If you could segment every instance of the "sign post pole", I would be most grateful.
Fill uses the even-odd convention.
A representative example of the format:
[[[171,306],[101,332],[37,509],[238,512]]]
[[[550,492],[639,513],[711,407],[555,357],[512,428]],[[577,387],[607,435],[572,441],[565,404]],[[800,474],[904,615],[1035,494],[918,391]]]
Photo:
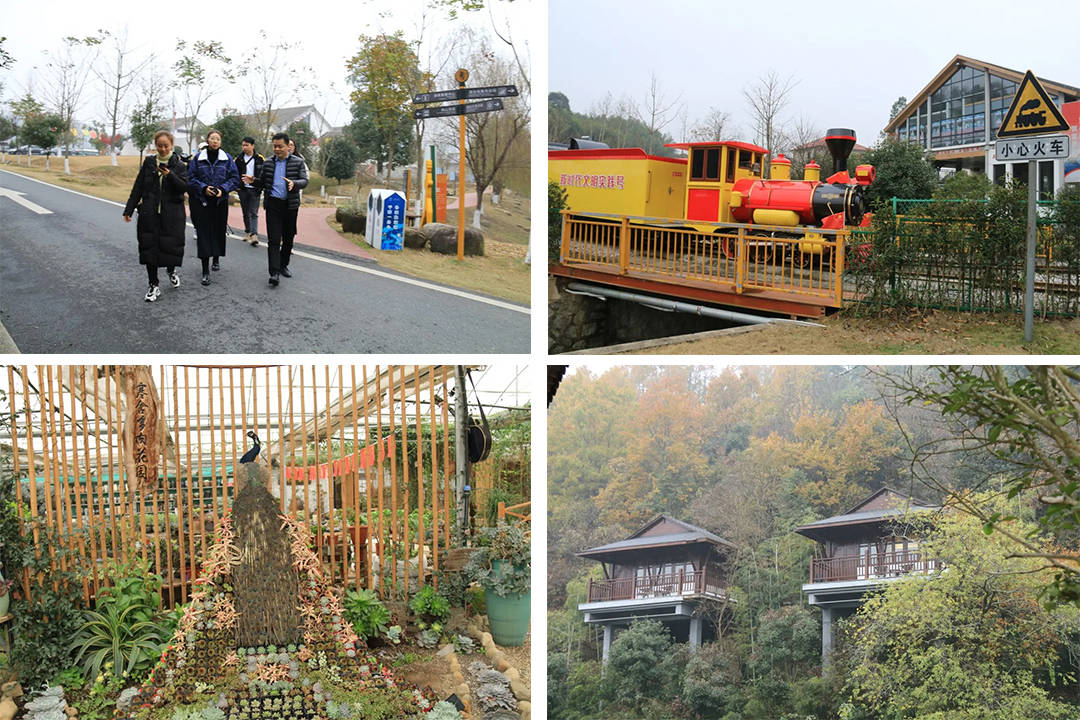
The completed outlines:
[[[458,215],[457,257],[459,261],[464,259],[465,208],[465,194],[466,190],[465,175],[465,156],[466,124],[465,117],[463,113],[459,119],[459,170]],[[464,88],[469,75],[467,69],[459,69],[455,76],[460,88]],[[458,103],[463,106],[466,100],[462,99]]]
[[[1037,194],[1037,162],[1033,160],[1028,160],[1028,190],[1025,277],[1024,314],[1024,340],[1028,343],[1032,342],[1033,338],[1034,281],[1036,260],[1037,210],[1036,204]]]
[[[435,151],[435,144],[430,145],[431,163],[432,184],[431,197],[431,222],[438,222],[437,211],[437,193],[436,189],[437,181],[437,175]]]
[[[1068,155],[1068,136],[1055,137],[1045,136],[1046,133],[1068,131],[1068,124],[1033,72],[1029,69],[1022,80],[997,132],[998,143],[995,147],[995,157],[999,160],[1027,157],[1028,193],[1026,239],[1024,313],[1024,342],[1033,342],[1034,291],[1037,227],[1038,159],[1064,158]],[[1019,142],[1010,142],[1010,138],[1026,138]]]

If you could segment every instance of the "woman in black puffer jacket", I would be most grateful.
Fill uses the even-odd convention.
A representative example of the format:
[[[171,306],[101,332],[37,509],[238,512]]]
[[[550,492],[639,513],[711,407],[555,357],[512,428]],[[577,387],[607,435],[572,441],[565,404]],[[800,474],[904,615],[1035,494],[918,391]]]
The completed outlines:
[[[147,302],[155,302],[161,295],[158,278],[158,267],[166,266],[171,286],[178,289],[181,280],[175,270],[182,265],[185,241],[186,218],[184,196],[188,189],[187,167],[173,150],[173,135],[163,130],[155,134],[154,140],[157,153],[144,159],[123,213],[125,222],[130,222],[133,212],[138,209],[137,232],[140,263],[146,265],[149,284],[149,288],[144,298]]]

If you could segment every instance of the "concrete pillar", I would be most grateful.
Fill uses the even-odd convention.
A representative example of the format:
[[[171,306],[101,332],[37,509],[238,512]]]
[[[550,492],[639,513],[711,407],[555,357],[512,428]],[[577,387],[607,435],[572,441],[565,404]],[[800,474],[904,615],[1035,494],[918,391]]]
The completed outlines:
[[[602,660],[605,665],[608,660],[612,640],[612,626],[606,623],[603,627],[603,637]]]
[[[699,616],[695,616],[690,619],[689,636],[689,643],[692,649],[696,649],[701,645],[702,635],[702,618]]]
[[[831,607],[821,606],[822,618],[822,663],[823,667],[828,665],[833,646],[833,632],[832,628],[833,622],[833,610]]]

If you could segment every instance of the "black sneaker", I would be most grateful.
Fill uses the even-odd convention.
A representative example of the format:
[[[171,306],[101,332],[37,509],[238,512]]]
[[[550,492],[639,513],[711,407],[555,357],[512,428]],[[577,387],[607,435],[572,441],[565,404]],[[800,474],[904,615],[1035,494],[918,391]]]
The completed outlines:
[[[279,273],[272,273],[269,278],[269,284],[272,286],[277,286],[279,283]]]
[[[220,270],[220,266],[218,260],[215,259],[212,263],[211,268],[214,271],[218,271]]]
[[[158,285],[150,285],[143,299],[147,302],[156,302],[161,295],[160,289]]]
[[[211,283],[210,279],[210,275],[208,273],[204,273],[201,278],[201,284],[207,287]]]
[[[280,270],[280,275],[287,278],[291,278],[292,274],[287,266],[283,266]]]
[[[180,287],[181,282],[178,273],[174,271],[168,274],[169,281],[171,285],[174,289]]]

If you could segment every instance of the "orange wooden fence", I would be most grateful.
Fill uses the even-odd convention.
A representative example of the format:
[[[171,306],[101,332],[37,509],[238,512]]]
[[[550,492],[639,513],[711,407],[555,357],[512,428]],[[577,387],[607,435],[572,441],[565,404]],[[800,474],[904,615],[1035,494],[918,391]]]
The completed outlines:
[[[148,488],[139,488],[130,475],[132,449],[120,440],[129,411],[126,389],[134,373],[131,366],[7,366],[10,435],[18,483],[17,508],[59,531],[63,545],[81,557],[87,571],[82,589],[88,601],[104,583],[104,565],[109,561],[142,558],[164,579],[166,603],[186,602],[217,523],[229,509],[236,492],[234,476],[240,456],[252,445],[245,433],[253,429],[262,441],[261,461],[269,466],[272,491],[286,511],[311,523],[327,576],[349,587],[372,587],[385,596],[405,597],[426,583],[436,581],[441,554],[452,547],[455,471],[448,389],[453,382],[452,366],[157,366],[152,369],[161,435],[153,439],[158,475]],[[40,546],[36,525],[33,538],[40,552],[55,552]]]

